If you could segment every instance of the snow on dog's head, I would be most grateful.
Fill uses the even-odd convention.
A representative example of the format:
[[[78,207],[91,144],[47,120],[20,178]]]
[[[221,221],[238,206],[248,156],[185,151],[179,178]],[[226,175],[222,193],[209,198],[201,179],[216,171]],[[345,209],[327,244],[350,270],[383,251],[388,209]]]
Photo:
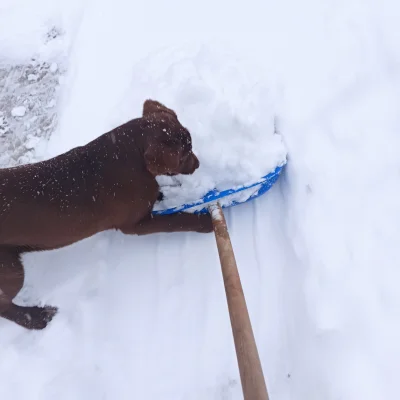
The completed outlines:
[[[164,175],[192,174],[199,166],[199,161],[192,149],[192,139],[188,130],[181,125],[175,112],[157,101],[151,100],[145,100],[143,107],[143,119],[146,123],[145,127],[147,140],[144,156],[147,168],[151,174],[155,176]]]

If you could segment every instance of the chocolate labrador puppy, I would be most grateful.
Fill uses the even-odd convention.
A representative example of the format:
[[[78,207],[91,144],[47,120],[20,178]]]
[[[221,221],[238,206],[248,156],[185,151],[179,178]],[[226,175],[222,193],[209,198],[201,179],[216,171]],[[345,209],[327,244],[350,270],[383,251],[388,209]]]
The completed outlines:
[[[159,195],[159,187],[155,177],[161,175],[192,174],[199,166],[199,162],[192,150],[191,134],[180,123],[175,112],[156,101],[146,100],[143,107],[143,117],[132,120],[103,135],[82,147],[78,147],[47,161],[0,170],[0,316],[29,329],[43,329],[56,313],[57,309],[53,307],[22,307],[11,302],[24,285],[24,272],[20,257],[25,252],[48,250],[64,247],[105,230],[117,229],[126,234],[142,235],[160,232],[177,232],[192,231],[204,233],[213,231],[210,215],[199,216],[185,213],[162,216],[152,216],[151,211]]]

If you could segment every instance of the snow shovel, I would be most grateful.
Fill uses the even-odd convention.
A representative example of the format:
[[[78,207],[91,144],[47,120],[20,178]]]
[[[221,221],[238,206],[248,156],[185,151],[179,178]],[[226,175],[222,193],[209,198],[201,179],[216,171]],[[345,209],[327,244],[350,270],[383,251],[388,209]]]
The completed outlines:
[[[218,203],[209,207],[212,218],[218,250],[224,283],[234,340],[244,398],[246,400],[267,400],[269,399],[261,364],[249,316],[237,266],[224,215],[221,207]]]
[[[168,209],[153,211],[154,214],[170,214],[190,209],[195,213],[209,212],[212,218],[221,267],[231,324],[239,370],[244,400],[269,400],[268,393],[247,307],[243,290],[224,214],[223,208],[249,201],[267,192],[278,179],[284,165],[276,167],[275,171],[252,183],[240,187],[219,192],[215,190],[208,193],[203,198],[188,204]],[[248,196],[242,196],[244,191],[248,191]],[[235,196],[238,192],[241,196]],[[231,200],[226,201],[227,197]]]

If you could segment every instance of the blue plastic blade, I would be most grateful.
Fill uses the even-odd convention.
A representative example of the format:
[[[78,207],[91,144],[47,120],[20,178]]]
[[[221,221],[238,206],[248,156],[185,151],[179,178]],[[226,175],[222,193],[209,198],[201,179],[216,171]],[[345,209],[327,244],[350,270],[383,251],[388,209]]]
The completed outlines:
[[[152,210],[153,215],[164,215],[187,211],[192,208],[196,207],[196,210],[192,212],[196,214],[201,213],[208,213],[208,205],[217,201],[225,197],[233,195],[240,192],[251,188],[255,189],[254,193],[249,196],[245,201],[236,201],[234,200],[227,205],[222,204],[222,208],[230,207],[250,201],[260,196],[268,191],[278,179],[284,166],[284,165],[276,167],[274,171],[259,179],[258,181],[232,189],[222,190],[224,191],[211,190],[202,198],[195,201],[178,206],[161,210]],[[204,207],[200,206],[204,205]]]

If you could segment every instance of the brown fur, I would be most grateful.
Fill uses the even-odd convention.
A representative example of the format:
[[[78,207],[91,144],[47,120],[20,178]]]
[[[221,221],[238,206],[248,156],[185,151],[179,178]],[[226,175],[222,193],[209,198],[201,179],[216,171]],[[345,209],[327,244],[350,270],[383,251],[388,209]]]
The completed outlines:
[[[150,233],[187,231],[206,232],[213,231],[210,215],[178,214],[152,217],[151,210],[159,195],[159,186],[154,176],[161,175],[191,174],[199,167],[199,161],[192,151],[190,133],[180,123],[174,111],[155,101],[147,100],[143,106],[143,116],[128,122],[101,136],[84,146],[78,147],[56,157],[42,162],[0,170],[0,315],[28,329],[43,329],[56,313],[55,307],[20,307],[11,301],[23,287],[24,273],[20,258],[21,253],[28,251],[50,250],[66,246],[105,230],[118,229],[124,233],[141,235]]]

